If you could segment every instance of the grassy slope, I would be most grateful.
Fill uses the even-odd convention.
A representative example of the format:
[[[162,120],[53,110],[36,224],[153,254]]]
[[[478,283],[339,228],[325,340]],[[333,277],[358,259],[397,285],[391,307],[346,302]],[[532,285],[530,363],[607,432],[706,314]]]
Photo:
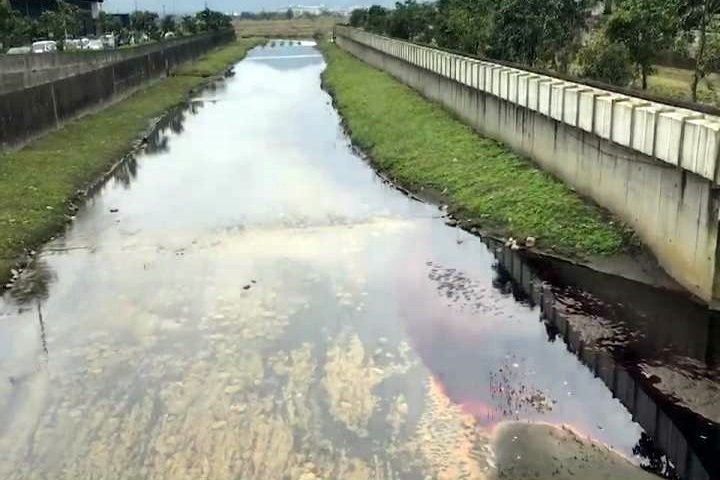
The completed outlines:
[[[128,151],[133,140],[148,127],[150,121],[184,100],[190,90],[203,82],[204,78],[220,72],[228,65],[240,60],[248,49],[258,42],[253,39],[243,39],[212,51],[200,59],[181,69],[180,74],[164,79],[97,113],[80,118],[32,143],[19,151],[0,154],[0,247],[0,282],[5,283],[10,268],[24,249],[33,247],[48,238],[64,224],[68,201],[74,197],[77,190],[92,182]]]
[[[668,67],[658,66],[654,75],[648,77],[648,91],[657,95],[669,98],[681,100],[690,101],[691,97],[690,92],[690,85],[692,80],[693,72],[685,69]],[[720,75],[716,74],[711,74],[700,82],[698,89],[698,101],[704,103],[716,106],[720,105],[720,82]]]
[[[340,111],[348,125],[353,142],[368,153],[377,167],[391,175],[397,181],[415,190],[426,186],[444,192],[450,203],[459,209],[462,216],[478,220],[482,229],[490,233],[518,238],[538,237],[538,246],[544,250],[571,256],[608,255],[620,252],[629,245],[630,234],[606,219],[597,207],[588,205],[564,185],[497,142],[480,137],[437,105],[430,102],[384,73],[374,69],[332,45],[326,43],[322,45],[328,64],[324,76],[325,85],[333,93]]]

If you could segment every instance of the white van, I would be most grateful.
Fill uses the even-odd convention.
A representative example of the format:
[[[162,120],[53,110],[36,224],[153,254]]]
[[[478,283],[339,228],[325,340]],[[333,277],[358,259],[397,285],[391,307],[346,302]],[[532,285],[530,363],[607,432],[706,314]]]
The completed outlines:
[[[46,40],[48,41],[39,41],[32,43],[32,53],[44,53],[53,52],[57,50],[57,45],[55,41]]]
[[[103,41],[100,39],[90,39],[88,43],[87,48],[89,50],[95,51],[102,50],[105,48]]]
[[[32,52],[32,50],[30,46],[22,46],[20,47],[11,47],[7,52],[8,55],[27,54],[28,54]]]

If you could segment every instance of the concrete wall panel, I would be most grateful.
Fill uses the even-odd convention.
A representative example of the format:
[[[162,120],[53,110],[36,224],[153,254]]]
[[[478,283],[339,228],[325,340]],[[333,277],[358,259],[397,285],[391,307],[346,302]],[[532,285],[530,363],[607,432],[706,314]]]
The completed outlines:
[[[498,97],[501,98],[502,88],[502,72],[505,67],[496,67],[492,69],[492,94]]]
[[[551,85],[550,112],[550,116],[556,120],[562,121],[564,116],[565,90],[572,85],[564,83],[554,83]]]
[[[538,104],[538,112],[544,115],[549,117],[551,114],[552,81],[552,80],[548,78],[543,78],[539,85]]]
[[[657,118],[662,109],[654,105],[646,105],[635,108],[633,112],[633,135],[632,148],[643,153],[653,158],[655,149],[655,141]]]
[[[129,50],[134,54],[111,54],[120,59],[112,63],[97,63],[94,69],[21,90],[17,90],[0,94],[0,147],[6,148],[18,145],[44,132],[57,127],[92,108],[130,93],[151,79],[161,77],[171,68],[186,60],[193,58],[213,47],[234,37],[227,32],[220,32],[219,34],[198,36],[192,41],[174,42],[161,48],[155,47]],[[138,56],[137,51],[142,51],[145,55]],[[57,61],[59,57],[48,54]]]
[[[543,77],[539,76],[531,76],[528,81],[528,102],[527,107],[534,111],[539,111],[540,99],[540,85],[544,79]]]
[[[680,147],[679,145],[684,122],[687,117],[686,113],[674,111],[667,111],[659,114],[656,119],[657,124],[656,128],[655,151],[655,157],[675,166],[679,164]]]
[[[645,102],[636,101],[628,98],[629,99],[623,99],[615,103],[612,118],[612,141],[624,146],[631,147],[633,131],[634,111],[638,106],[642,106]]]
[[[512,70],[504,68],[500,70],[500,98],[507,100],[509,99],[510,75]]]
[[[561,120],[565,123],[572,126],[577,126],[579,117],[580,91],[582,91],[582,87],[572,85],[564,90],[564,99],[563,116]]]
[[[618,99],[618,96],[606,94],[595,97],[594,110],[594,128],[593,133],[603,138],[610,138],[612,127],[612,119],[614,104]]]
[[[584,89],[579,94],[580,98],[579,102],[578,127],[586,132],[593,133],[594,128],[595,108],[595,99],[598,95],[598,91]]]
[[[128,49],[105,50],[101,51],[63,52],[48,53],[40,55],[35,54],[21,55],[0,55],[0,94],[24,89],[33,86],[51,82],[64,78],[95,70],[107,65],[143,57],[155,53],[163,57],[172,57],[178,52],[186,52],[199,45],[212,44],[217,44],[216,38],[220,35],[230,39],[232,32],[222,32],[218,34],[203,34],[191,37],[183,37],[152,44],[143,45]]]
[[[681,167],[705,177],[710,178],[714,177],[716,173],[718,154],[718,143],[720,139],[720,124],[706,119],[686,120],[684,128],[681,161]]]

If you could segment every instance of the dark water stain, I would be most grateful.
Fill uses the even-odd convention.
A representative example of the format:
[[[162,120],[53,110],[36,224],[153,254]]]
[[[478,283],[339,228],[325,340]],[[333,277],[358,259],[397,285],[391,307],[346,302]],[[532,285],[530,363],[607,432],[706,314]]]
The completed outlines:
[[[633,451],[647,460],[646,468],[668,478],[714,478],[720,475],[718,456],[720,429],[717,407],[720,401],[720,391],[717,387],[720,373],[717,368],[718,328],[719,314],[690,301],[681,294],[654,289],[642,284],[567,265],[553,263],[495,246],[499,272],[519,291],[541,304],[550,340],[563,342],[616,396],[645,430]],[[671,375],[656,375],[654,367],[676,373],[688,383],[680,383]],[[686,392],[687,385],[693,385],[694,391]]]

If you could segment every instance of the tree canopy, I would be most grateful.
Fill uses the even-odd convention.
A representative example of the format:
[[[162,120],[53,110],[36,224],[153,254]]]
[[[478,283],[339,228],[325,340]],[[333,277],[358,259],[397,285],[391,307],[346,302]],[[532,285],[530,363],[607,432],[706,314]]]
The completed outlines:
[[[661,54],[680,44],[684,45],[684,55],[689,56],[694,49],[695,70],[691,98],[696,99],[697,83],[711,72],[720,68],[720,0],[438,0],[431,2],[404,0],[390,10],[377,5],[352,11],[349,21],[352,26],[395,37],[550,70],[584,76],[624,86],[636,78],[643,89]]]

